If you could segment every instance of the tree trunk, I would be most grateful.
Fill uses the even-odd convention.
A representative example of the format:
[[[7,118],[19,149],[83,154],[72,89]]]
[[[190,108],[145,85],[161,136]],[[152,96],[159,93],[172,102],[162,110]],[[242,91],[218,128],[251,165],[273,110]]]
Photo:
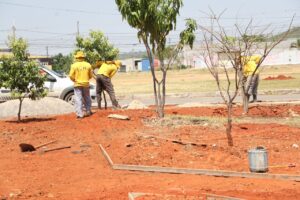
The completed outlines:
[[[22,121],[21,120],[21,112],[22,106],[23,98],[19,98],[19,103],[18,116],[18,122]]]
[[[160,56],[161,70],[163,75],[161,80],[158,85],[158,95],[159,103],[158,116],[161,118],[165,117],[164,116],[165,97],[166,95],[166,81],[167,69],[165,67],[163,59]]]
[[[247,114],[249,110],[249,98],[247,94],[243,91],[243,114]]]
[[[153,88],[155,100],[156,109],[157,113],[159,109],[158,107],[159,105],[158,103],[158,99],[156,83],[156,78],[154,66],[152,52],[151,54],[151,50],[147,42],[147,39],[145,38],[143,38],[143,41],[146,48],[147,54],[149,59],[151,72],[152,76],[153,84]]]
[[[233,141],[231,133],[232,127],[232,103],[230,100],[227,105],[227,123],[226,132],[228,144],[231,148],[233,145]]]
[[[243,87],[243,110],[244,114],[247,114],[249,110],[249,94],[248,94],[250,87],[251,81],[252,83],[253,76],[251,76],[249,81],[247,77],[247,80],[244,82]]]
[[[163,118],[164,116],[164,108],[165,104],[166,90],[166,84],[167,70],[164,70],[163,72],[162,87],[163,87],[162,90],[162,104]]]
[[[163,118],[164,116],[164,112],[162,107],[160,106],[159,105],[158,112],[158,116],[159,118]]]
[[[159,118],[163,118],[164,117],[163,102],[162,89],[161,91],[162,84],[161,86],[162,82],[159,82],[158,85],[157,89],[158,87],[157,95],[158,93],[158,104],[157,111]]]

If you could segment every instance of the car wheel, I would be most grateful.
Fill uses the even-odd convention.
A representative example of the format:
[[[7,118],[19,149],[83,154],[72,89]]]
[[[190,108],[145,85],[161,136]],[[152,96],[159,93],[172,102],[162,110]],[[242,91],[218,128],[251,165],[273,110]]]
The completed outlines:
[[[74,96],[74,91],[70,91],[72,92],[67,93],[67,95],[65,95],[64,100],[69,103],[73,105],[74,105],[75,101]]]

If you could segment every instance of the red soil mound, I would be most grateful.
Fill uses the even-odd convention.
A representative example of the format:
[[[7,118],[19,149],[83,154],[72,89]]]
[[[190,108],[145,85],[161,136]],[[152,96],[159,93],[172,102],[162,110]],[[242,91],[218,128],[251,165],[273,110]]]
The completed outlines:
[[[295,79],[293,77],[289,76],[281,75],[277,75],[279,76],[269,76],[263,79],[264,80],[284,80]]]

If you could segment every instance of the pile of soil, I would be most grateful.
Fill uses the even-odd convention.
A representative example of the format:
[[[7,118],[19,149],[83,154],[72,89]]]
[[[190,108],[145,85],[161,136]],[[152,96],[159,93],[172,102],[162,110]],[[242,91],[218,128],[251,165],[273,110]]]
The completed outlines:
[[[300,105],[258,106],[250,108],[249,117],[254,119],[260,117],[276,119],[278,123],[257,123],[250,122],[244,123],[234,123],[232,133],[234,141],[234,147],[228,148],[225,130],[225,126],[215,126],[209,122],[205,123],[205,117],[213,117],[218,118],[226,116],[226,110],[220,107],[216,108],[211,107],[189,108],[166,107],[166,115],[174,117],[175,122],[165,121],[159,123],[155,120],[156,114],[153,109],[129,110],[94,110],[94,114],[81,120],[77,120],[75,114],[29,118],[18,124],[14,119],[0,121],[0,199],[94,199],[123,200],[128,199],[128,193],[135,192],[176,195],[187,197],[206,193],[248,199],[297,199],[300,195],[300,182],[278,180],[274,179],[264,179],[229,177],[229,178],[197,175],[169,174],[113,170],[99,149],[99,143],[104,147],[115,164],[127,164],[205,169],[226,170],[248,172],[247,150],[257,146],[266,146],[269,156],[269,166],[280,166],[269,169],[271,174],[281,174],[300,175],[300,126],[292,126],[279,123],[284,119],[299,119],[290,117],[288,110],[292,110],[295,114],[300,114]],[[57,143],[46,146],[48,148],[71,145],[71,149],[65,149],[42,154],[38,151],[22,153],[19,148],[19,143],[28,143],[37,145],[57,139]],[[118,114],[130,116],[130,121],[108,118],[108,114]],[[184,115],[193,123],[177,123],[180,115]],[[242,108],[234,107],[234,117],[242,117]],[[287,167],[292,162],[296,167]],[[199,120],[190,117],[204,117]]]
[[[279,75],[275,76],[269,76],[263,79],[264,80],[285,80],[294,79],[294,77],[282,75]]]

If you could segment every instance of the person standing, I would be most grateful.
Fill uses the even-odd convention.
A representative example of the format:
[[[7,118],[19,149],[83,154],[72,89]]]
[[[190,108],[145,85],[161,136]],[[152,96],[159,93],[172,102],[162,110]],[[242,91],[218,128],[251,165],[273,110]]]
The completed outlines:
[[[121,66],[121,62],[117,60],[118,61],[107,61],[101,64],[101,65],[97,73],[96,82],[96,91],[98,106],[98,108],[101,108],[101,101],[102,99],[101,94],[104,89],[109,95],[112,103],[112,107],[113,109],[117,109],[121,108],[121,107],[116,99],[113,85],[111,81],[111,79],[116,73],[120,67]]]
[[[261,58],[261,56],[257,55],[253,55],[255,56],[249,56],[243,57],[244,65],[243,72],[246,79],[245,89],[247,90],[248,88],[247,95],[248,100],[251,97],[249,96],[253,96],[252,102],[251,100],[250,103],[257,102],[257,91],[259,83],[259,71],[257,68]]]
[[[85,56],[83,52],[82,51],[78,51],[75,56],[75,63],[72,64],[71,67],[69,74],[70,79],[74,82],[75,105],[75,111],[78,119],[82,119],[84,116],[88,116],[92,114],[91,109],[91,101],[89,85],[89,81],[92,77],[92,69],[91,65],[87,62],[85,60]],[[85,107],[86,114],[84,114],[83,107]]]

